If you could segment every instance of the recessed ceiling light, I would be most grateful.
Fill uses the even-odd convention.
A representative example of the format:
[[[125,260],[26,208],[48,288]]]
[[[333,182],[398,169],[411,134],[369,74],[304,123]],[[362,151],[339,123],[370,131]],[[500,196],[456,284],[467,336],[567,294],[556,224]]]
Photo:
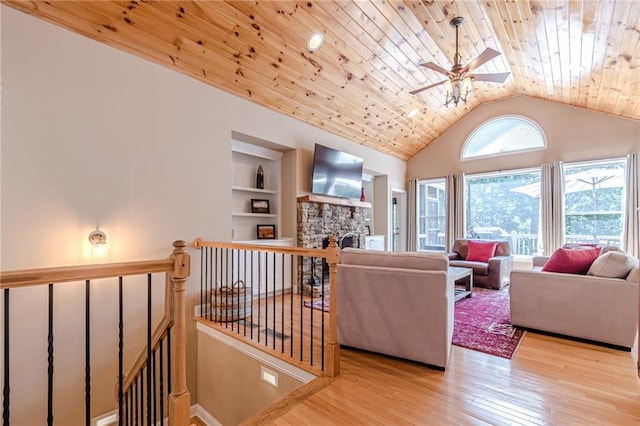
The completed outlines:
[[[319,49],[322,45],[324,40],[324,38],[323,34],[319,32],[314,32],[316,33],[311,34],[307,40],[307,46],[310,51],[315,51]]]
[[[413,108],[407,115],[407,117],[411,119],[412,118],[416,116],[419,112],[419,109],[417,108]]]

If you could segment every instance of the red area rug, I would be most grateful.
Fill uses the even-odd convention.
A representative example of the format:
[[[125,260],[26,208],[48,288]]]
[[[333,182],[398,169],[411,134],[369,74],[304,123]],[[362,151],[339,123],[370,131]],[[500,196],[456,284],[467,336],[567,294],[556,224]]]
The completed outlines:
[[[455,303],[454,318],[454,327],[452,344],[508,359],[512,358],[524,333],[523,329],[511,327],[510,318],[509,294],[507,288],[500,291],[480,288],[474,288],[472,297],[462,299]]]

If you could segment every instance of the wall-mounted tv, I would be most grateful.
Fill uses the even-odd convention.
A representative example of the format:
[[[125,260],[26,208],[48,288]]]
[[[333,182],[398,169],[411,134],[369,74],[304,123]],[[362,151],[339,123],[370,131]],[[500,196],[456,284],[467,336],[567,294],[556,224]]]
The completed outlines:
[[[359,199],[361,194],[363,167],[363,159],[359,157],[331,148],[315,143],[312,180],[312,193],[338,197]]]

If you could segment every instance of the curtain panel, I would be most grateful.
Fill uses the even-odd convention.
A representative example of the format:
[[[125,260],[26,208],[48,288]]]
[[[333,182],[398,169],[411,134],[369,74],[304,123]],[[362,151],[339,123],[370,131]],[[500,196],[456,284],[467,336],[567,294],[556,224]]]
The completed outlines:
[[[637,153],[633,153],[626,156],[626,170],[625,183],[626,191],[625,210],[623,226],[623,232],[622,249],[628,253],[636,257],[640,256],[640,247],[639,249],[640,239],[639,235],[640,229],[639,213],[638,208],[640,208],[638,178],[638,157]]]

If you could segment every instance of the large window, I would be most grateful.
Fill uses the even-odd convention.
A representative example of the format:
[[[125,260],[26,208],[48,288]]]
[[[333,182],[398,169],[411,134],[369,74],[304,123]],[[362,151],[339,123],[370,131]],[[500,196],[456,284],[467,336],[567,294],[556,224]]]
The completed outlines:
[[[446,187],[444,179],[420,180],[417,185],[417,211],[418,251],[444,251],[445,247],[446,217],[447,214]]]
[[[465,183],[466,238],[482,239],[509,240],[512,244],[513,254],[532,255],[539,252],[538,243],[540,227],[540,186],[541,174],[539,169],[524,170],[466,176]]]
[[[609,160],[596,162],[567,164],[563,167],[565,179],[565,243],[597,243],[603,245],[620,245],[623,225],[624,199],[625,195],[624,182],[625,160]]]

